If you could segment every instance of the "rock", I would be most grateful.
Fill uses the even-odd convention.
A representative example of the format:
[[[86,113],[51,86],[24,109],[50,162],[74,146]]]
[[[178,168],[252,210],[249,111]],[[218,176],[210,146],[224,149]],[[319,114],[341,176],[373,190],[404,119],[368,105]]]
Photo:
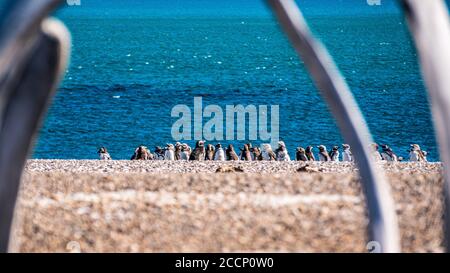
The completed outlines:
[[[240,172],[244,172],[244,169],[240,166],[220,166],[216,171],[216,173],[229,173]]]
[[[306,166],[303,166],[297,169],[297,172],[302,172],[313,173],[317,173],[322,171],[320,169],[316,167],[312,167],[308,165],[304,165]]]

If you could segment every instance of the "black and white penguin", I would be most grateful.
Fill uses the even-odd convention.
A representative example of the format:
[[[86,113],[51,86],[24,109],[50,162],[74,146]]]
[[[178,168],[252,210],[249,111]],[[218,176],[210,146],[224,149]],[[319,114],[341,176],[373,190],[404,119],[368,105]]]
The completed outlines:
[[[241,160],[248,161],[252,161],[252,157],[249,145],[248,144],[244,144],[244,148],[242,149],[241,150]]]
[[[110,155],[105,147],[101,147],[98,151],[99,156],[100,160],[111,160],[111,156]]]
[[[188,144],[185,143],[181,145],[181,160],[185,160],[185,161],[189,160],[191,152],[191,149]]]
[[[316,161],[313,150],[313,146],[308,146],[305,151],[305,153],[308,159],[308,161]]]
[[[204,161],[206,153],[205,150],[205,141],[201,140],[199,141],[197,141],[195,149],[194,149],[190,155],[190,156],[189,160],[194,161]]]
[[[153,160],[153,156],[148,150],[145,146],[142,145],[137,148],[136,149],[131,159],[132,160]]]
[[[250,143],[247,143],[247,145],[251,155],[251,160],[253,161],[255,160],[254,156],[252,143],[248,142]]]
[[[271,144],[262,144],[261,147],[263,160],[266,161],[276,161],[277,159],[276,155],[272,148]]]
[[[182,146],[183,145],[179,142],[178,141],[175,145],[175,160],[181,160]]]
[[[396,162],[398,161],[398,157],[388,145],[384,144],[382,145],[381,146],[382,150],[381,155],[383,160],[390,162]]]
[[[226,159],[230,161],[238,161],[239,159],[239,158],[234,149],[234,146],[231,144],[229,144],[228,148],[226,150]]]
[[[156,146],[154,151],[153,156],[154,160],[164,160],[165,153],[164,148],[163,150],[160,146]]]
[[[318,145],[319,153],[319,161],[324,162],[331,161],[331,159],[329,155],[325,146],[324,145],[320,145],[319,147]]]
[[[220,143],[216,145],[215,150],[214,157],[214,161],[225,161],[225,151],[223,149],[221,144]]]
[[[422,151],[419,145],[417,144],[412,144],[411,147],[409,156],[411,162],[427,162],[427,152]]]
[[[339,162],[339,157],[340,155],[339,148],[338,146],[334,146],[332,149],[332,150],[329,155],[332,162]]]
[[[164,158],[164,160],[169,161],[174,161],[175,159],[175,148],[173,144],[167,144],[165,151]]]
[[[342,144],[343,151],[342,156],[342,161],[345,162],[354,162],[353,155],[350,149],[350,145],[346,144]]]
[[[215,150],[214,146],[210,144],[208,144],[206,149],[206,153],[205,160],[209,161],[213,161],[214,160]]]
[[[298,147],[296,151],[296,161],[308,161],[308,157],[306,156],[306,152],[304,148],[302,147]]]
[[[290,157],[287,150],[285,143],[283,141],[279,141],[281,142],[278,142],[278,147],[275,152],[277,159],[277,161],[290,161]]]
[[[253,157],[254,160],[257,161],[262,161],[263,159],[262,153],[260,148],[258,147],[253,147],[251,150]]]

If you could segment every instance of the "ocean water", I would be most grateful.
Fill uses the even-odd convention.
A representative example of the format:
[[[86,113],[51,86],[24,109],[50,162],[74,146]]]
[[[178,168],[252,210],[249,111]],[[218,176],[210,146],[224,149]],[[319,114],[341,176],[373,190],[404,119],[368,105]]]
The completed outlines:
[[[95,1],[81,0],[82,6],[65,6],[55,15],[65,22],[73,35],[73,48],[70,66],[42,128],[33,154],[33,158],[88,159],[97,158],[97,148],[106,145],[114,159],[129,159],[136,146],[143,144],[151,148],[174,142],[171,135],[171,126],[178,118],[171,118],[171,109],[178,104],[193,105],[194,97],[202,96],[204,105],[217,104],[225,109],[225,105],[280,105],[280,138],[285,141],[293,157],[296,147],[323,144],[329,146],[342,144],[343,140],[335,123],[308,74],[263,1],[252,0],[240,1],[233,0],[209,1],[203,0],[153,1]],[[439,160],[426,93],[417,62],[417,57],[401,12],[394,1],[381,0],[382,6],[368,6],[365,0],[337,1],[327,0],[315,1],[298,1],[314,33],[324,42],[346,79],[366,118],[375,141],[391,145],[399,155],[406,156],[409,144],[417,143],[429,152],[429,160]],[[246,141],[231,141],[238,146]],[[193,145],[195,141],[183,141]],[[219,141],[227,145],[230,141]]]

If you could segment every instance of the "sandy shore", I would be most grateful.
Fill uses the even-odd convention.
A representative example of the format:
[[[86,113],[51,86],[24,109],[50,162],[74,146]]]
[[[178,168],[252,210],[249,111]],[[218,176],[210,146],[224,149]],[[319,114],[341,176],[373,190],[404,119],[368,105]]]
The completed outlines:
[[[270,251],[293,252],[364,252],[367,240],[366,233],[367,220],[364,202],[355,168],[352,164],[337,163],[331,164],[313,163],[313,173],[297,172],[303,163],[255,162],[219,163],[215,162],[113,161],[108,162],[86,161],[32,160],[27,163],[19,205],[18,224],[15,230],[17,251],[27,252],[64,252],[75,249],[85,252],[237,252]],[[442,252],[442,166],[438,163],[433,164],[401,163],[383,165],[392,186],[401,227],[402,247],[404,252]],[[215,173],[219,169],[232,173]]]

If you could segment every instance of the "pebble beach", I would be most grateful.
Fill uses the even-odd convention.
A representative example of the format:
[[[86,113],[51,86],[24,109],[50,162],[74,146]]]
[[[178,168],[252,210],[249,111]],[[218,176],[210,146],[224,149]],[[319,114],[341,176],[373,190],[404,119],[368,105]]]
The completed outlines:
[[[26,164],[16,218],[14,251],[22,252],[367,252],[367,219],[365,205],[356,168],[352,163],[327,163],[275,162],[96,161],[58,160],[31,160]],[[443,252],[442,214],[443,210],[442,194],[443,180],[441,163],[383,163],[383,167],[391,184],[401,231],[402,252]]]

